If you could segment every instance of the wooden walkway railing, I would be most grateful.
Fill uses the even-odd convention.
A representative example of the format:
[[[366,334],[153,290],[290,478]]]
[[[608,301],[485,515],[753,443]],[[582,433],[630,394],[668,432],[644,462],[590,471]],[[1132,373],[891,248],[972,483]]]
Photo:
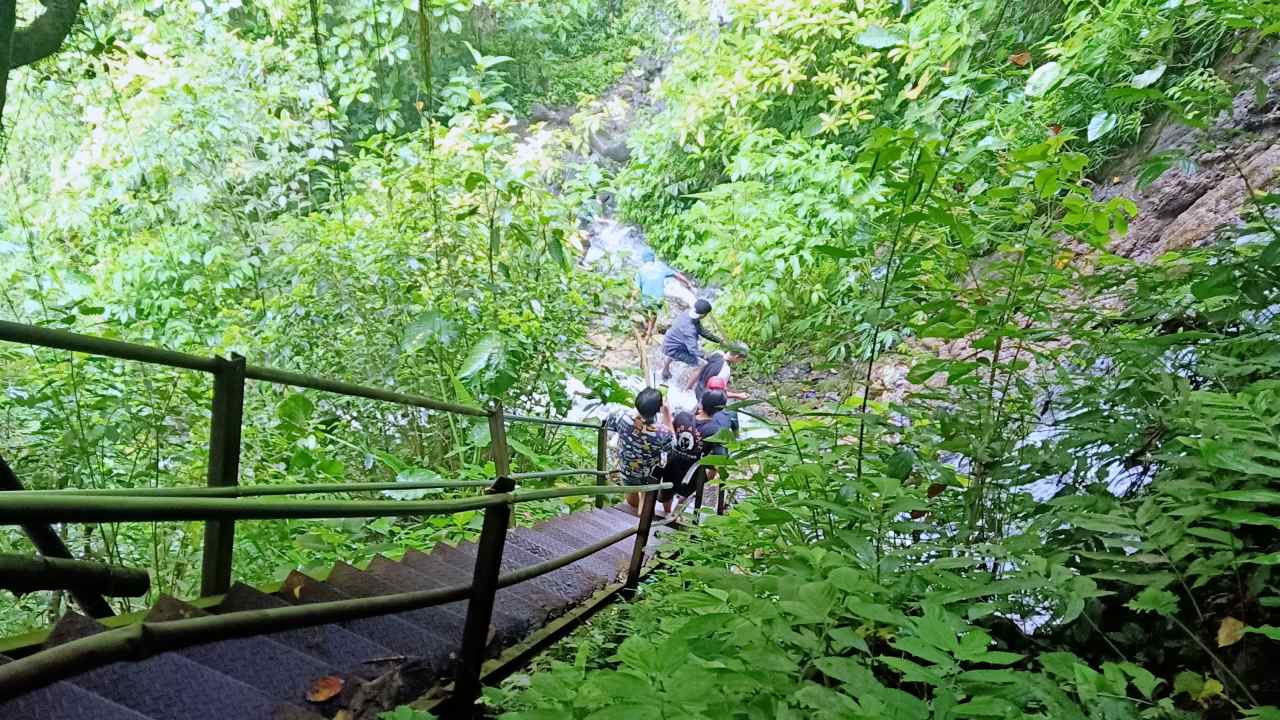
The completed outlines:
[[[21,525],[44,555],[70,557],[49,525],[55,523],[205,521],[201,592],[206,597],[225,593],[230,586],[236,521],[248,519],[383,517],[427,516],[483,509],[484,517],[471,584],[438,589],[128,626],[50,648],[0,666],[0,701],[119,659],[135,659],[204,642],[381,615],[468,599],[453,699],[468,706],[480,693],[480,676],[497,591],[568,565],[636,534],[625,586],[630,591],[636,586],[652,524],[656,493],[670,484],[629,487],[607,486],[607,432],[604,425],[505,413],[500,401],[482,408],[249,364],[241,356],[203,357],[60,330],[0,321],[0,340],[208,373],[213,376],[212,416],[205,487],[35,491],[24,490],[2,461],[4,500],[0,505],[0,525]],[[245,384],[250,380],[285,385],[487,419],[495,476],[492,481],[457,481],[239,486],[239,472]],[[606,496],[638,491],[645,494],[636,527],[569,554],[503,575],[500,570],[513,504],[574,496],[595,496],[600,507]],[[511,473],[505,426],[512,421],[594,429],[598,437],[596,468]],[[260,496],[487,486],[483,496],[439,501],[265,501]],[[518,481],[594,475],[596,486],[516,490]],[[79,591],[75,599],[89,615],[111,613],[104,600]]]

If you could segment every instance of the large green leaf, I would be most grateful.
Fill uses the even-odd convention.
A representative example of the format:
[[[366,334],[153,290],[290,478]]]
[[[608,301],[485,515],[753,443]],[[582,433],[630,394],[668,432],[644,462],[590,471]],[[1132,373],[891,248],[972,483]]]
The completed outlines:
[[[1025,94],[1030,97],[1041,97],[1053,87],[1059,80],[1063,70],[1060,64],[1056,62],[1049,62],[1037,68],[1028,79],[1025,89]]]
[[[1133,77],[1130,82],[1131,86],[1135,88],[1142,89],[1149,87],[1158,81],[1164,75],[1166,68],[1165,63],[1161,63],[1148,70],[1138,74]]]
[[[514,380],[507,368],[508,356],[507,344],[504,337],[496,333],[488,333],[472,349],[464,360],[458,374],[459,379],[471,385],[481,387],[491,395],[499,395],[508,388]]]
[[[860,45],[877,49],[881,49],[898,45],[902,43],[902,38],[879,25],[872,24],[858,36],[857,41]]]
[[[289,393],[277,406],[277,414],[282,420],[300,430],[305,430],[314,411],[314,404],[304,393]]]
[[[421,314],[408,325],[404,332],[401,344],[404,351],[411,352],[432,345],[447,347],[453,344],[460,335],[458,325],[437,310],[430,310]]]
[[[1098,111],[1091,119],[1087,127],[1087,141],[1093,142],[1103,137],[1116,127],[1117,121],[1116,116],[1106,111]]]

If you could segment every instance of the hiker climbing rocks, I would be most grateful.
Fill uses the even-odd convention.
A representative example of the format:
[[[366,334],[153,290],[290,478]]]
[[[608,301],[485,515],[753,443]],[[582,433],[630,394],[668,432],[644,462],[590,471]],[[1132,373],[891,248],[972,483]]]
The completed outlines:
[[[728,344],[726,353],[715,353],[708,357],[707,361],[689,381],[688,388],[693,390],[696,398],[701,399],[706,390],[714,384],[717,389],[723,390],[729,399],[743,399],[747,397],[746,393],[733,392],[728,389],[731,373],[731,366],[741,362],[747,356],[747,349],[744,343],[732,342]]]
[[[641,311],[644,317],[643,335],[646,339],[653,334],[660,314],[665,304],[666,294],[665,287],[667,278],[674,278],[682,284],[692,293],[695,289],[688,278],[665,263],[658,260],[651,249],[645,248],[641,256],[642,263],[636,274],[636,280],[640,295]]]
[[[611,414],[604,422],[605,427],[618,434],[620,447],[620,467],[623,485],[638,486],[658,482],[666,451],[672,440],[670,411],[665,404],[660,392],[653,388],[645,388],[635,396],[635,412],[626,412]],[[639,508],[640,492],[626,494],[626,501],[633,508]]]
[[[721,343],[720,338],[708,332],[702,325],[702,321],[712,310],[711,304],[706,299],[699,299],[688,312],[677,317],[665,335],[662,347],[666,360],[663,371],[663,380],[671,380],[671,366],[673,361],[678,361],[696,369],[703,363],[704,355],[700,340],[704,338],[716,343]]]

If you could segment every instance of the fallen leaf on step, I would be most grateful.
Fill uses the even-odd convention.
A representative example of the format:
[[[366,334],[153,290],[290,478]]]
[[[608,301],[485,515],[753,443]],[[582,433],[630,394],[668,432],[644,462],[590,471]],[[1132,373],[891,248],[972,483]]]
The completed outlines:
[[[336,696],[342,691],[344,685],[344,681],[341,677],[335,676],[324,676],[314,681],[311,686],[306,695],[307,700],[314,703],[322,703]]]
[[[342,709],[337,712],[332,720],[354,720],[354,715],[350,710],[346,709]]]
[[[1010,55],[1009,61],[1019,67],[1027,66],[1031,59],[1031,54],[1026,51],[1021,52]]]
[[[1233,617],[1229,616],[1222,620],[1217,633],[1217,641],[1218,647],[1226,647],[1236,643],[1243,637],[1245,630],[1245,624],[1241,621]]]

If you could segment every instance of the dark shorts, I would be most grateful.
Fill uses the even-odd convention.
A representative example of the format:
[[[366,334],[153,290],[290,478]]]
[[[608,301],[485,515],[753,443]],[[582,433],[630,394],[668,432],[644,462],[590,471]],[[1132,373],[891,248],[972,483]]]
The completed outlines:
[[[662,502],[669,502],[676,496],[687,497],[695,493],[699,484],[705,481],[705,468],[697,467],[693,473],[687,473],[679,478],[665,477],[663,481],[673,483],[673,488],[660,491],[659,498]]]
[[[682,348],[674,349],[668,349],[664,348],[664,354],[670,359],[681,362],[694,367],[698,366],[701,362],[699,358],[695,356],[686,349]]]
[[[646,315],[658,315],[665,307],[665,298],[651,298],[647,296],[642,296],[640,304],[642,313]]]
[[[661,482],[659,479],[651,475],[647,476],[631,477],[632,476],[622,475],[622,484],[626,486],[641,486]]]

